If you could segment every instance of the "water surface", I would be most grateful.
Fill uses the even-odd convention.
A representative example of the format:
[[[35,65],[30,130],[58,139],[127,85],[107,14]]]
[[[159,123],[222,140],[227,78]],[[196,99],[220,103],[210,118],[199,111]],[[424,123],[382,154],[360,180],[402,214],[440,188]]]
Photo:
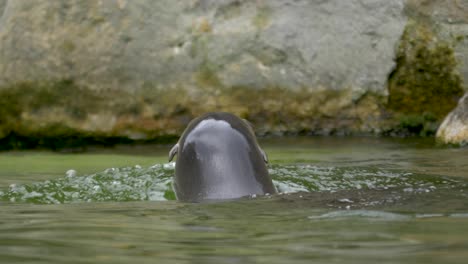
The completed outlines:
[[[200,204],[181,203],[174,200],[171,184],[174,163],[166,163],[169,146],[143,146],[93,150],[80,154],[65,154],[45,152],[6,152],[0,154],[0,263],[7,263],[241,263],[422,263],[465,263],[468,253],[468,149],[440,148],[434,146],[431,141],[417,139],[340,138],[301,138],[265,139],[260,142],[270,157],[270,172],[277,187],[282,193],[274,196],[250,197],[232,201]]]

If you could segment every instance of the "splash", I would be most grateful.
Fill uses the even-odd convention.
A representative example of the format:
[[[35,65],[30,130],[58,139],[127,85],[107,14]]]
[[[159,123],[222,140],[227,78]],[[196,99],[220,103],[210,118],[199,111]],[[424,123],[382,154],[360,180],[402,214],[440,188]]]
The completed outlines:
[[[321,167],[309,165],[277,165],[270,168],[270,173],[273,177],[280,192],[289,192],[306,191],[310,192],[317,191],[334,191],[355,189],[359,190],[364,189],[369,189],[374,190],[396,188],[403,188],[408,192],[431,192],[439,186],[447,185],[457,181],[440,177],[427,177],[420,175],[407,172],[384,170],[375,168],[343,167]]]
[[[83,202],[116,201],[134,201],[145,200],[158,201],[170,199],[174,199],[174,194],[171,187],[171,178],[174,168],[173,164],[158,165],[160,164],[145,168],[140,166],[117,168],[110,168],[95,174],[80,176],[76,176],[76,173],[67,172],[65,177],[53,180],[22,185],[12,184],[8,190],[2,195],[0,193],[0,199],[15,202],[24,202],[54,204],[64,203]]]
[[[174,163],[168,163],[145,167],[138,166],[118,168],[110,168],[98,173],[87,175],[80,175],[74,170],[68,170],[62,178],[27,184],[13,184],[6,190],[0,190],[0,200],[14,202],[22,202],[44,204],[53,204],[87,202],[118,201],[154,201],[175,200],[175,195],[172,189],[172,177],[174,173]],[[384,170],[375,168],[343,167],[323,167],[308,165],[272,165],[269,170],[278,191],[283,193],[306,192],[332,192],[344,190],[377,190],[393,188],[399,188],[404,193],[428,193],[440,188],[451,188],[459,184],[456,180],[439,177],[430,177],[404,172]]]

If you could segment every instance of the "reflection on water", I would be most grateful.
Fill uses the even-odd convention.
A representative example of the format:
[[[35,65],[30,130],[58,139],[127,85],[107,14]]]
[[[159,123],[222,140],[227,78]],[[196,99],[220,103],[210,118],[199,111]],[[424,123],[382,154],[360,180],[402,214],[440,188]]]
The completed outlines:
[[[262,143],[270,156],[270,172],[281,194],[272,196],[252,197],[231,201],[199,204],[190,204],[174,201],[171,185],[174,164],[117,167],[80,175],[81,167],[71,161],[69,168],[74,168],[78,172],[37,180],[25,178],[20,170],[17,175],[0,171],[0,263],[26,262],[35,263],[155,263],[359,263],[465,263],[468,253],[468,200],[467,149],[435,148],[425,142],[375,139],[315,138],[309,139],[297,139],[267,140]],[[16,184],[6,186],[1,182],[11,182],[14,176],[23,178]],[[5,158],[12,163],[11,155],[4,153],[0,159]],[[57,154],[60,159],[77,157]]]

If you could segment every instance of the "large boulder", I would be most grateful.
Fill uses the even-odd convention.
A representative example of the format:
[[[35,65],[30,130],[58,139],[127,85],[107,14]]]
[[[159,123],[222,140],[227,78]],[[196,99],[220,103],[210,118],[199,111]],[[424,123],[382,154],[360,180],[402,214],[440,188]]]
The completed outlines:
[[[0,139],[11,135],[36,138],[83,135],[94,137],[123,137],[135,139],[148,139],[178,133],[192,117],[208,111],[229,111],[251,120],[259,133],[379,133],[395,125],[387,118],[412,103],[386,105],[389,98],[404,98],[411,87],[420,87],[408,98],[418,98],[427,82],[455,88],[447,93],[455,94],[438,114],[443,115],[452,107],[467,78],[468,69],[465,50],[468,46],[466,13],[458,12],[466,7],[463,1],[435,1],[401,0],[343,1],[339,0],[319,1],[276,0],[269,1],[211,0],[176,1],[130,0],[103,1],[84,0],[0,0]],[[444,67],[444,74],[421,72],[420,46],[427,49],[428,68]],[[430,27],[430,39],[420,31]],[[413,112],[426,111],[414,108]],[[448,77],[451,83],[443,82]]]
[[[200,89],[200,80],[207,74],[214,74],[221,88],[242,86],[259,89],[274,86],[294,90],[303,89],[370,90],[385,94],[387,76],[394,66],[394,49],[403,31],[405,20],[402,1],[318,1],[293,1],[289,0],[265,1],[154,1],[150,0],[130,1],[104,1],[84,0],[67,1],[27,0],[23,1],[8,1],[3,13],[0,37],[2,52],[0,56],[0,84],[4,86],[17,81],[52,79],[74,79],[77,83],[95,90],[110,89],[131,92],[150,86],[155,86],[170,89],[175,86],[196,90]]]
[[[0,129],[0,134],[6,135],[12,131],[26,135],[38,131],[52,131],[51,127],[65,127],[80,131],[138,138],[177,133],[194,116],[207,111],[230,111],[253,120],[260,132],[288,132],[311,131],[315,133],[350,132],[371,132],[378,129],[379,104],[386,94],[387,76],[395,66],[394,51],[404,29],[406,18],[403,14],[403,1],[297,1],[287,0],[265,1],[206,0],[192,1],[154,1],[150,0],[130,1],[77,1],[26,0],[22,1],[7,1],[0,22],[0,93],[16,104],[0,112],[0,119],[10,119]],[[45,97],[57,100],[37,101]]]
[[[437,132],[437,141],[447,144],[464,145],[468,145],[468,93],[466,93],[460,100],[457,107],[446,117],[439,128]]]

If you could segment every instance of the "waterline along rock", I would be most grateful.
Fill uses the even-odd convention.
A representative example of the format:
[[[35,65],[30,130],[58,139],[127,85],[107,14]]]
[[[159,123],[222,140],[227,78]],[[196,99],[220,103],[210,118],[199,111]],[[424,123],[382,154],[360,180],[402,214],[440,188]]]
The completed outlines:
[[[430,133],[454,106],[466,87],[468,72],[468,33],[467,5],[462,1],[427,1],[405,0],[341,1],[309,1],[275,0],[270,1],[210,0],[176,1],[165,0],[111,1],[80,0],[62,1],[35,0],[31,1],[0,0],[0,140],[11,147],[27,147],[61,138],[66,145],[70,138],[97,141],[112,139],[137,140],[150,140],[180,133],[190,119],[205,112],[226,111],[251,120],[258,134],[367,134]],[[422,108],[407,107],[417,101],[432,102],[430,96],[449,96],[441,110],[431,114],[430,103]],[[435,88],[424,94],[426,83],[438,84],[442,92]],[[406,124],[414,116],[424,124]],[[398,100],[404,94],[410,94],[407,101]]]

